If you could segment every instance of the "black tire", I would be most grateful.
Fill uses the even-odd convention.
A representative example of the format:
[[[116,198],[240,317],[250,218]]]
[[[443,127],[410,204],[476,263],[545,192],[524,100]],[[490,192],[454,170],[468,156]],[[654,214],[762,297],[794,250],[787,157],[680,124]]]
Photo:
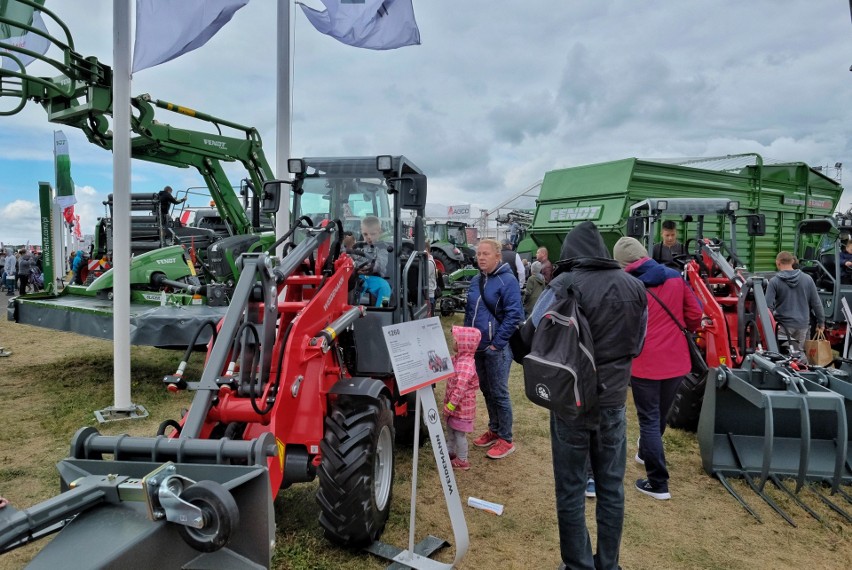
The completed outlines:
[[[403,397],[407,407],[408,413],[405,415],[395,415],[394,419],[395,433],[395,443],[402,446],[413,447],[414,443],[415,425],[416,397],[416,393],[410,393]],[[421,420],[420,432],[419,435],[418,447],[422,447],[429,438],[428,429]],[[404,402],[400,401],[400,405]]]
[[[443,251],[437,250],[433,250],[432,255],[436,263],[438,270],[448,275],[460,268],[459,262],[449,258]]]
[[[707,372],[700,376],[689,373],[685,377],[678,389],[667,417],[667,423],[670,427],[696,433],[698,425],[706,383]]]
[[[437,311],[441,316],[446,317],[450,316],[454,314],[456,309],[456,305],[455,300],[451,297],[441,297],[436,300],[436,305]]]
[[[204,526],[199,529],[183,525],[179,525],[179,532],[184,541],[193,548],[202,552],[213,552],[220,549],[227,544],[234,530],[239,522],[239,512],[236,502],[231,494],[221,484],[208,480],[204,480],[188,487],[180,495],[181,499],[201,509],[204,520]]]
[[[341,397],[333,404],[325,421],[325,435],[320,445],[322,460],[319,469],[319,488],[316,498],[321,510],[319,521],[328,539],[337,544],[347,547],[359,547],[371,543],[380,537],[385,527],[390,510],[394,469],[393,446],[394,441],[393,412],[389,399],[384,395],[376,399],[364,397]]]

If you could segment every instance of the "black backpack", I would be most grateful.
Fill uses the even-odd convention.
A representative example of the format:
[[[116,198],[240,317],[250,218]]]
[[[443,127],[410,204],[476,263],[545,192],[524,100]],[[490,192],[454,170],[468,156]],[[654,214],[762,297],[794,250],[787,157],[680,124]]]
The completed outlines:
[[[570,421],[583,419],[588,428],[595,429],[599,423],[598,380],[594,357],[594,348],[588,322],[570,287],[564,294],[559,296],[543,316],[532,334],[530,351],[523,359],[525,394],[533,403],[551,410],[565,420]]]

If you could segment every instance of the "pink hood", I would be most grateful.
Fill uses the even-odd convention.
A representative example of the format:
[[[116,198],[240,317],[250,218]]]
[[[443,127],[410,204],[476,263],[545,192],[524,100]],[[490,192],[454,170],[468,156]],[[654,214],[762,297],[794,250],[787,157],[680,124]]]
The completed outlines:
[[[481,340],[481,333],[477,328],[460,326],[452,326],[452,335],[458,347],[458,355],[468,355],[473,356]]]

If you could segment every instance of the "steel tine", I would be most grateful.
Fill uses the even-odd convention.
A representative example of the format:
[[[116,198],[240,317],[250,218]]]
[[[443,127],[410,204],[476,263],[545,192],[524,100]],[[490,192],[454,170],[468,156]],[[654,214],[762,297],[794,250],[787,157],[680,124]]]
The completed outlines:
[[[852,504],[852,497],[841,488],[839,487],[834,491],[833,490],[832,494],[837,494],[844,498],[848,503]]]
[[[733,436],[729,432],[728,437],[731,442],[731,447],[733,455],[741,472],[747,483],[764,501],[793,527],[797,526],[792,518],[785,512],[764,492],[762,487],[758,487],[744,467],[738,452],[736,448],[733,444]],[[772,439],[770,436],[764,444],[764,451],[772,448]],[[766,459],[766,454],[764,454],[764,469],[769,468]],[[771,421],[767,420],[766,427],[771,431]],[[771,417],[771,413],[767,412],[767,417]],[[768,471],[764,472],[768,478]]]
[[[721,473],[717,473],[715,474],[724,487],[740,504],[745,510],[755,518],[761,525],[763,522],[761,518],[732,487],[726,477]]]
[[[841,516],[848,522],[852,523],[852,516],[843,509],[830,500],[821,493],[809,485],[805,487],[810,490],[814,494],[825,504]]]
[[[827,526],[824,520],[812,509],[799,499],[799,497],[784,485],[782,481],[774,474],[770,475],[770,479],[777,488],[782,491],[797,504],[810,515],[819,522],[824,525]]]
[[[760,489],[749,474],[745,472],[742,472],[747,483],[752,489],[756,493],[774,510],[792,526],[797,527],[796,522],[767,495],[764,491]]]

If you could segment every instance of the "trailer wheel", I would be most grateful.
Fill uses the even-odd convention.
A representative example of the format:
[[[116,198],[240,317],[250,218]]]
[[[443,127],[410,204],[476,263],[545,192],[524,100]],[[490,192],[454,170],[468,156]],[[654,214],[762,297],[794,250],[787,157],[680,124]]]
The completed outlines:
[[[381,395],[378,399],[366,398],[341,397],[331,405],[329,413],[325,420],[325,435],[320,445],[322,460],[319,469],[319,488],[316,498],[321,510],[319,521],[329,540],[346,547],[360,546],[373,542],[382,534],[389,515],[394,471],[393,446],[394,442],[393,413],[389,399]]]
[[[180,525],[179,532],[184,541],[193,548],[202,552],[212,552],[220,549],[227,544],[239,521],[239,512],[235,499],[221,484],[208,480],[204,480],[188,487],[181,493],[180,498],[189,503],[201,509],[204,520],[203,525],[200,529],[188,526]]]

